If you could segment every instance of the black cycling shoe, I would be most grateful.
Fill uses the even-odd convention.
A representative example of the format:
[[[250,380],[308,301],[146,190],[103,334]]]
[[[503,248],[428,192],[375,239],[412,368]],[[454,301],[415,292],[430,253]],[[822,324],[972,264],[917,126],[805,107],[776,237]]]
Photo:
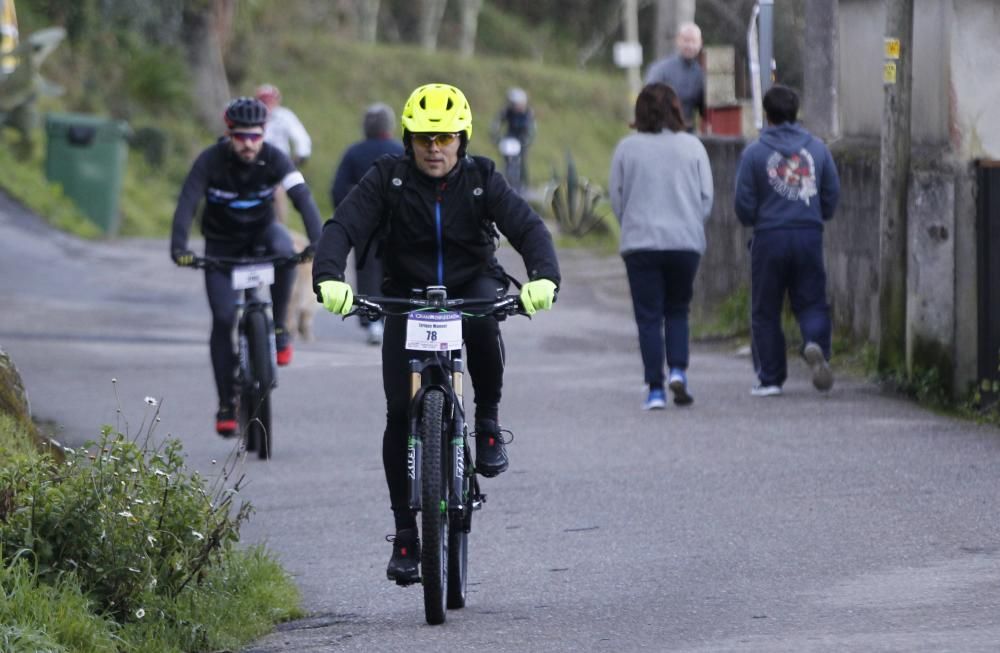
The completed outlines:
[[[505,471],[509,465],[509,460],[505,448],[505,444],[501,434],[501,429],[495,420],[483,419],[476,422],[475,438],[476,442],[476,472],[487,478],[494,477]]]
[[[387,569],[387,578],[401,585],[409,585],[420,581],[419,567],[420,547],[417,528],[399,529],[395,536],[387,536],[386,540],[393,543],[393,551]]]

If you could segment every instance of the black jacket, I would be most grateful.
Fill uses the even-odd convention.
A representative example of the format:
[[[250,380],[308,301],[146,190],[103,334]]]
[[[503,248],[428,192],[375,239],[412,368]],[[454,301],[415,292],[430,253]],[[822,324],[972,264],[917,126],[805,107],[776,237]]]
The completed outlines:
[[[203,199],[205,204],[201,220],[202,234],[208,239],[240,242],[247,241],[275,221],[273,201],[276,185],[284,185],[293,204],[302,216],[310,242],[317,242],[320,230],[320,215],[304,179],[286,155],[265,141],[257,158],[251,163],[242,162],[233,152],[228,142],[223,139],[203,151],[195,161],[185,180],[173,218],[171,241],[171,251],[187,249],[189,231],[199,204]]]
[[[446,177],[437,180],[421,173],[409,158],[403,157],[405,174],[395,175],[397,157],[385,156],[378,160],[338,207],[334,216],[324,226],[313,267],[314,286],[325,280],[343,280],[347,255],[352,247],[363,252],[370,238],[382,239],[382,260],[385,267],[387,292],[400,293],[430,285],[458,286],[482,274],[494,274],[503,279],[503,272],[495,258],[496,243],[484,224],[485,218],[491,220],[523,258],[529,279],[546,278],[559,285],[560,274],[552,238],[540,217],[506,182],[490,160],[478,157],[479,166],[469,157],[464,157]],[[401,183],[393,188],[394,177]]]

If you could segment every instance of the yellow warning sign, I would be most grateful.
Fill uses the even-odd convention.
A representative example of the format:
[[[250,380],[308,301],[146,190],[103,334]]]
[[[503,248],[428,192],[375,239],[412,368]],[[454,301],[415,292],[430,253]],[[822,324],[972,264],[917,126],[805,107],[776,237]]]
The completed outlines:
[[[884,38],[884,55],[886,59],[898,60],[900,57],[901,49],[900,40],[896,38]]]
[[[883,80],[885,84],[897,84],[897,65],[893,62],[885,62],[883,70]]]

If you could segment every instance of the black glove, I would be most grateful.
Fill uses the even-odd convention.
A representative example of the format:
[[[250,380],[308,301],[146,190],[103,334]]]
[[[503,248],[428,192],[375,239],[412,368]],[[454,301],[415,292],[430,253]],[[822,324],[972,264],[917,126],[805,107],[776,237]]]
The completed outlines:
[[[196,255],[193,251],[185,249],[180,249],[172,251],[171,256],[172,260],[179,266],[184,267],[190,267],[194,265]]]

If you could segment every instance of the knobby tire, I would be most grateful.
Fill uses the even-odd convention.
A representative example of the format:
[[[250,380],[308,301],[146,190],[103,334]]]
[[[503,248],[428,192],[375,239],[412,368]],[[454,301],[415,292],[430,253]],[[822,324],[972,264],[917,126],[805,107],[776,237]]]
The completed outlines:
[[[465,607],[466,597],[468,554],[468,531],[464,519],[457,515],[453,515],[449,517],[448,542],[447,604],[447,609],[459,609]],[[472,506],[471,497],[467,494],[464,502],[466,516],[471,517]],[[468,491],[468,483],[465,487]]]
[[[271,407],[270,403],[273,371],[269,341],[267,317],[263,311],[254,311],[245,316],[250,372],[243,395],[248,400],[246,434],[249,450],[256,449],[259,459],[269,459],[273,453]]]
[[[445,457],[447,453],[443,446],[445,397],[440,389],[428,389],[424,395],[421,408],[420,435],[422,439],[421,488],[421,567],[426,621],[433,626],[445,622],[446,606],[446,590],[448,582],[448,514],[447,510],[448,492],[447,463]]]

